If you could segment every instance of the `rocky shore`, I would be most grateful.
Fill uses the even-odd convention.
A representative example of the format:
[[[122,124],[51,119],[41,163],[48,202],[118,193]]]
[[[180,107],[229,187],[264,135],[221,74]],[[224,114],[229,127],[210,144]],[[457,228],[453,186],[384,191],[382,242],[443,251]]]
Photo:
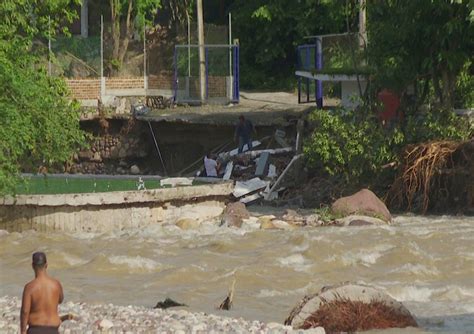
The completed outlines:
[[[61,325],[60,330],[63,334],[84,333],[174,333],[178,334],[191,333],[290,333],[323,334],[325,329],[319,328],[308,330],[293,330],[292,327],[276,323],[265,323],[258,321],[248,321],[241,318],[237,319],[202,313],[194,313],[184,309],[161,310],[135,306],[96,305],[81,303],[67,302],[60,306],[60,315],[69,313],[74,315],[75,319],[66,321]],[[19,319],[21,300],[16,297],[0,297],[0,333],[19,333]]]

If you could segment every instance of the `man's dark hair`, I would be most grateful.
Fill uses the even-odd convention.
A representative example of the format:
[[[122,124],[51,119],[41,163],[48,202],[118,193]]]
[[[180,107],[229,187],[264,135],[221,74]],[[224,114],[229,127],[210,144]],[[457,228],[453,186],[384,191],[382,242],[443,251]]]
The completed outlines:
[[[242,115],[240,115],[239,118],[239,120],[243,120],[241,121],[245,120],[245,117]]]
[[[37,269],[44,268],[47,263],[47,261],[46,254],[43,252],[34,252],[32,256],[32,263],[34,268],[39,268]]]

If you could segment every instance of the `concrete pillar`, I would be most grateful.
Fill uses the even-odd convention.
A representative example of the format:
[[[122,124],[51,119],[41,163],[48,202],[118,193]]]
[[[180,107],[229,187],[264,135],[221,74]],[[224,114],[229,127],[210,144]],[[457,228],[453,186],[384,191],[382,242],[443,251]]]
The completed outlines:
[[[88,36],[88,0],[82,0],[81,11],[81,35],[83,38],[87,38]]]
[[[201,103],[204,103],[206,100],[206,62],[205,64],[204,30],[203,12],[202,5],[202,0],[196,0],[197,10],[198,35],[199,50],[200,78],[200,95]]]

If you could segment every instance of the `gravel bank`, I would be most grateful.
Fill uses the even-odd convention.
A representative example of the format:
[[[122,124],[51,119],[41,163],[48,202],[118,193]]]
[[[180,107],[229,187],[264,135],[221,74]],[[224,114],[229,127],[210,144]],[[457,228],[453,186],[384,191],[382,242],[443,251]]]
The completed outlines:
[[[301,330],[295,331],[290,327],[275,323],[265,323],[258,321],[247,321],[243,319],[236,319],[201,313],[193,313],[183,309],[161,310],[150,309],[135,306],[93,305],[82,303],[67,302],[60,306],[60,314],[70,313],[76,315],[78,320],[65,321],[61,326],[61,333],[168,333],[249,333],[321,333],[321,331],[312,330],[306,331]],[[0,297],[0,333],[19,333],[19,317],[21,301],[18,297]]]

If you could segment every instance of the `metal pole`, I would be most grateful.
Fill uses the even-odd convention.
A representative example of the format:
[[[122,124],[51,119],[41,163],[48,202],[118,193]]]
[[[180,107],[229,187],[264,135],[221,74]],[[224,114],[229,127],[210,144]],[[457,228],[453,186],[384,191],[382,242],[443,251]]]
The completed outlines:
[[[100,50],[101,62],[101,66],[100,70],[101,78],[104,76],[103,67],[104,63],[103,44],[103,36],[104,32],[103,25],[103,15],[101,15],[101,27]]]
[[[49,15],[48,18],[48,75],[51,76],[52,72],[51,56],[52,52],[51,43],[51,20]]]
[[[233,89],[232,70],[232,19],[231,14],[229,11],[228,19],[229,39],[229,86],[230,86],[229,89],[231,95],[230,98],[232,101],[233,97]]]
[[[81,24],[81,36],[84,38],[88,38],[88,27],[89,23],[88,18],[88,0],[82,0],[81,11],[81,18],[80,16]]]
[[[158,145],[153,129],[150,122],[148,120],[148,124],[153,138],[154,142],[156,148],[160,159],[164,170],[165,175],[167,175],[167,173],[165,165],[162,157],[161,152]]]
[[[174,102],[177,103],[178,97],[177,98],[178,86],[178,73],[177,54],[177,46],[175,46],[174,51],[174,55],[173,60],[174,58],[174,65],[173,63],[174,69],[174,79],[173,83],[174,93],[173,99],[174,97]]]
[[[202,0],[197,0],[197,13],[198,33],[199,55],[200,71],[199,69],[200,77],[200,93],[201,103],[206,100],[206,71],[205,56],[204,43],[205,45],[204,38],[204,26],[203,17]]]
[[[144,59],[143,63],[144,69],[144,82],[145,98],[147,95],[148,85],[147,66],[147,62],[146,43],[146,25],[144,25],[143,32],[143,47]]]
[[[208,99],[209,95],[209,84],[208,61],[208,49],[206,46],[205,51],[205,92],[206,100]]]
[[[316,69],[321,71],[322,67],[322,60],[323,62],[322,55],[322,37],[318,37],[316,40]],[[322,108],[323,106],[323,88],[322,81],[320,80],[316,80],[316,103],[318,108]]]
[[[101,93],[100,97],[101,101],[102,101],[105,94],[105,88],[104,67],[104,47],[103,43],[104,37],[104,32],[103,15],[101,15],[101,24],[100,53],[101,60],[100,65],[100,84],[100,89]]]
[[[191,34],[190,21],[189,14],[188,10],[186,10],[187,22],[187,32],[188,50],[188,77],[192,76],[191,75],[191,53],[190,49],[191,39]]]

